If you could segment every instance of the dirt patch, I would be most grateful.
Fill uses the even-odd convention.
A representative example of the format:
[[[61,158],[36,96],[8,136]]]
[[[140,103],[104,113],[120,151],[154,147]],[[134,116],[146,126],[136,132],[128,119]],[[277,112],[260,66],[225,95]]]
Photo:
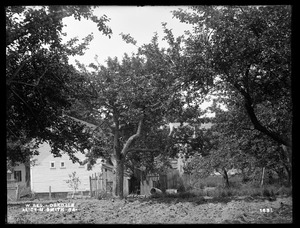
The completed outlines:
[[[168,224],[215,223],[292,223],[292,197],[286,197],[270,201],[266,199],[254,199],[250,200],[242,199],[233,199],[222,202],[218,202],[210,199],[197,198],[184,200],[176,198],[164,199],[99,200],[93,199],[64,200],[57,202],[65,205],[73,203],[76,211],[40,211],[26,212],[21,210],[25,207],[25,204],[13,204],[7,206],[7,223],[22,223],[45,224],[70,223],[121,224]],[[30,203],[34,204],[46,205],[44,201]]]

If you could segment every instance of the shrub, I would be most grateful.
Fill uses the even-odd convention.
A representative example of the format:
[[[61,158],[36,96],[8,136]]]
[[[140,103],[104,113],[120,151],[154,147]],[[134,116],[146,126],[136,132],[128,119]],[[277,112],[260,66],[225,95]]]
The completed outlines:
[[[191,192],[181,192],[183,193],[179,193],[178,196],[180,198],[186,199],[187,198],[192,198],[197,196],[195,193]]]
[[[250,195],[254,197],[257,196],[261,196],[261,192],[258,190],[254,191],[256,190],[253,190]]]
[[[103,191],[98,192],[98,195],[96,195],[96,198],[100,200],[103,199],[109,199],[113,196],[111,194],[106,192],[107,191],[101,190]]]
[[[194,188],[190,185],[189,184],[186,188],[186,191],[192,191]]]
[[[275,196],[274,191],[273,193],[273,189],[264,188],[262,191],[262,196],[268,197]]]
[[[177,187],[178,192],[182,193],[186,191],[185,187],[182,183],[181,185],[179,185],[178,189]]]
[[[222,190],[220,196],[222,197],[226,197],[227,196],[227,192],[223,190],[223,192]]]
[[[205,184],[201,182],[199,185],[200,190],[201,189],[204,189],[205,188]]]
[[[74,195],[79,187],[79,186],[81,182],[79,178],[79,177],[76,176],[76,171],[72,172],[70,175],[69,173],[69,179],[64,181],[68,184],[68,185],[73,191],[73,196],[71,197],[74,197]]]
[[[242,187],[242,183],[239,181],[230,181],[230,186],[231,188],[240,189]]]
[[[292,187],[288,187],[282,186],[274,193],[277,195],[285,195],[289,196],[292,195]]]
[[[217,187],[219,185],[218,182],[213,181],[215,180],[209,180],[208,182],[207,180],[206,186],[209,187]]]

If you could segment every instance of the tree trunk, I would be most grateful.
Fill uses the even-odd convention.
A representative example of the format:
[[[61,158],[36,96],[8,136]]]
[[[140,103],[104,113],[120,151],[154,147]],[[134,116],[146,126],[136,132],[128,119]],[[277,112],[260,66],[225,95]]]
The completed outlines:
[[[252,98],[251,97],[247,90],[243,89],[238,83],[234,83],[235,88],[243,95],[244,99],[244,106],[249,117],[255,129],[261,132],[274,140],[279,143],[289,148],[292,146],[290,141],[281,137],[277,132],[274,132],[270,130],[259,121],[254,110]],[[247,79],[248,77],[250,66],[249,66],[246,71],[245,76]],[[246,85],[245,85],[246,87],[248,86]]]
[[[225,186],[226,188],[230,187],[228,175],[226,169],[223,169],[223,175]]]
[[[291,183],[292,177],[292,168],[291,170],[292,164],[292,152],[291,148],[290,148],[286,146],[282,145],[283,150],[285,155],[287,159],[287,164],[284,164],[284,166],[288,175],[288,185],[292,184]]]
[[[292,169],[289,169],[291,168],[286,165],[284,165],[284,167],[287,173],[288,179],[288,186],[292,185],[291,184],[292,176]]]
[[[142,124],[143,122],[143,118],[139,121],[138,128],[136,134],[133,135],[129,137],[125,144],[124,144],[122,150],[120,144],[120,140],[119,119],[118,121],[119,115],[118,113],[115,109],[114,112],[113,116],[115,125],[114,138],[114,149],[112,157],[112,161],[114,165],[115,175],[113,186],[113,191],[115,196],[121,198],[123,198],[123,190],[124,176],[124,172],[125,158],[131,145],[135,139],[139,137],[141,133]]]
[[[263,167],[262,172],[261,180],[260,185],[262,187],[264,183],[264,177],[265,171],[265,167]]]
[[[113,188],[113,196],[116,197],[123,198],[123,189],[124,171],[124,159],[120,158],[121,156],[122,155],[117,156],[113,155],[111,160],[112,160],[113,165],[114,169]]]
[[[119,159],[121,160],[117,160],[115,170],[116,168],[116,196],[122,199],[123,197],[123,190],[124,174],[124,163],[123,159]]]

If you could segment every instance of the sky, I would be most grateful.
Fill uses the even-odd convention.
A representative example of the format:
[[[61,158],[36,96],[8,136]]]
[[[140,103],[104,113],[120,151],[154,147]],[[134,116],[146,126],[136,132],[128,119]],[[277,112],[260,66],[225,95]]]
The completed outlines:
[[[76,20],[72,17],[66,18],[62,21],[65,25],[63,32],[67,33],[67,35],[64,39],[64,41],[77,36],[80,40],[93,32],[94,38],[84,56],[70,57],[70,63],[74,64],[76,59],[87,65],[92,62],[95,63],[94,56],[98,55],[98,60],[101,64],[105,64],[105,60],[109,57],[116,57],[120,60],[125,52],[131,55],[131,53],[137,51],[137,47],[131,44],[124,43],[119,33],[130,34],[137,42],[137,46],[140,46],[146,43],[149,43],[155,32],[157,32],[159,37],[159,43],[162,47],[166,47],[166,41],[162,41],[163,35],[162,21],[167,23],[167,28],[171,29],[175,37],[183,35],[185,30],[191,30],[192,26],[188,24],[182,23],[172,15],[171,10],[175,10],[179,8],[188,9],[188,6],[146,6],[142,7],[132,6],[100,6],[94,10],[94,14],[100,17],[104,14],[112,20],[106,24],[111,28],[113,33],[111,38],[102,34],[98,29],[94,22],[83,19],[80,21]]]

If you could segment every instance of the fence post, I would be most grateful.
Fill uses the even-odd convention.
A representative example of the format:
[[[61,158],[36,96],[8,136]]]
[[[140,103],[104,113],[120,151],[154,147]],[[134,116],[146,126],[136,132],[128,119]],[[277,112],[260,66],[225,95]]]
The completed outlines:
[[[263,187],[264,182],[265,168],[266,167],[263,167],[262,172],[261,181],[260,186]]]
[[[51,200],[52,199],[51,194],[51,186],[49,186],[49,199]]]
[[[92,197],[92,185],[91,176],[89,176],[90,188],[90,197]]]
[[[98,178],[96,174],[95,173],[96,186],[96,197],[98,197]]]
[[[20,200],[19,199],[19,186],[20,185],[16,184],[16,201]]]

